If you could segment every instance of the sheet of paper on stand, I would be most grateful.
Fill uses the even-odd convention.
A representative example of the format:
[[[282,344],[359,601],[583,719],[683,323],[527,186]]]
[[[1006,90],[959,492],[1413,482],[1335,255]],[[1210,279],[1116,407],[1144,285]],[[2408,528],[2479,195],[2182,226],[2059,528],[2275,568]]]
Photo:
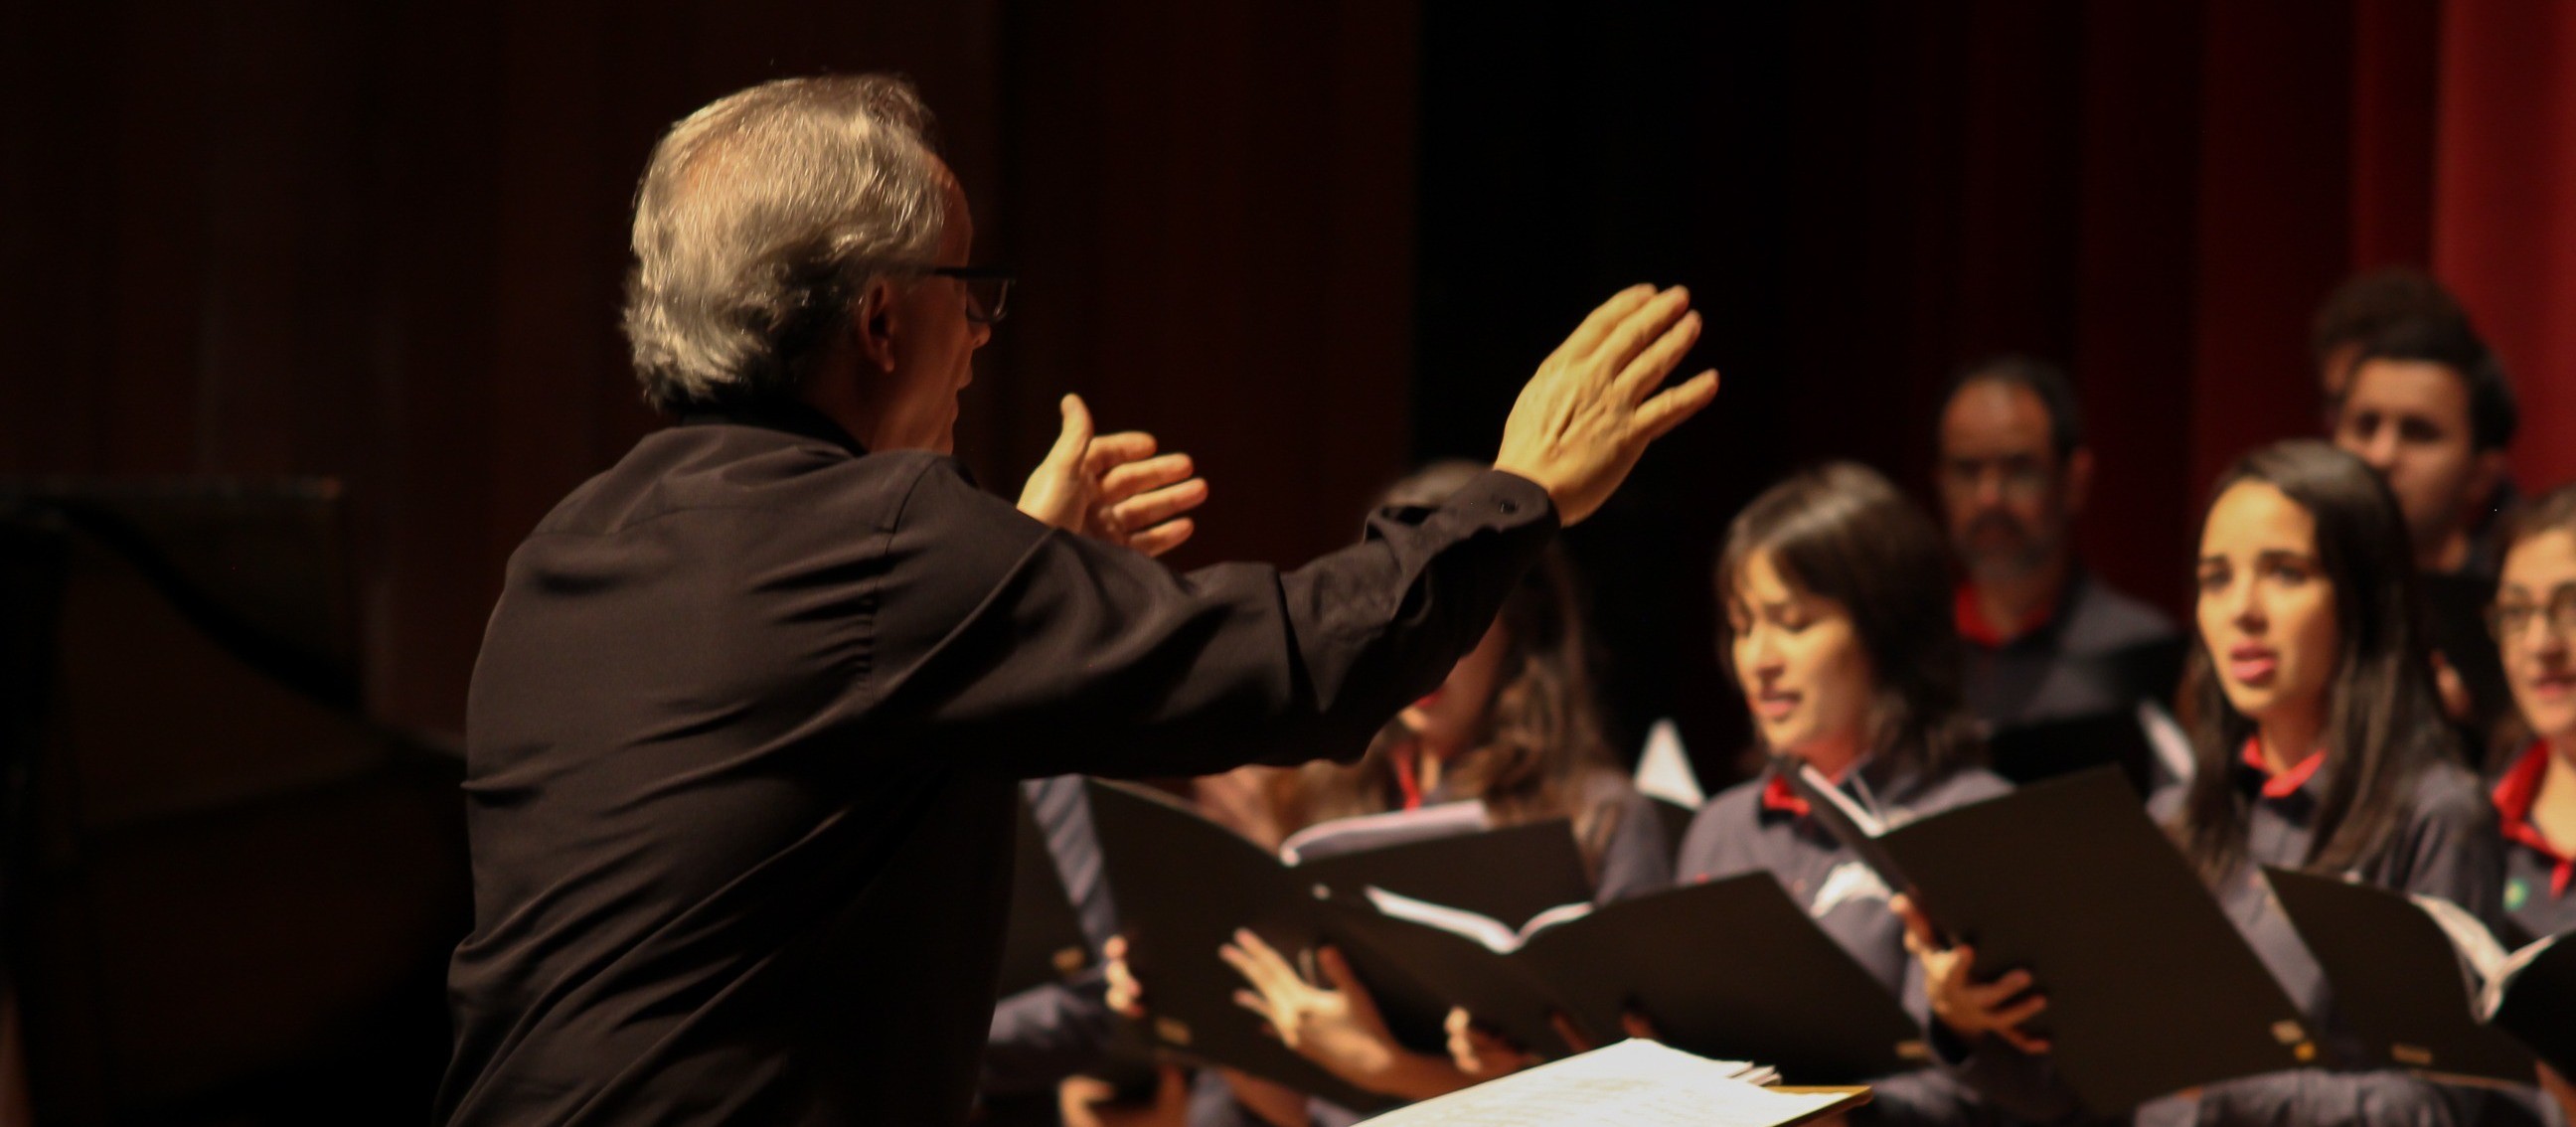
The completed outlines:
[[[1388,1113],[1367,1122],[1384,1127],[1447,1127],[1471,1124],[1486,1127],[1788,1127],[1866,1103],[1867,1088],[1788,1092],[1762,1087],[1768,1070],[1747,1062],[1710,1060],[1644,1040],[1628,1040]]]

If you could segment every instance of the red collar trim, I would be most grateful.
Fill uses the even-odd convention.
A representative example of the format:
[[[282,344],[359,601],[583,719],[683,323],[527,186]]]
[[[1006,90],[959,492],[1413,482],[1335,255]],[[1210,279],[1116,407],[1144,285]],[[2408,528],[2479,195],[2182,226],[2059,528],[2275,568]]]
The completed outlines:
[[[2288,770],[2276,775],[2271,773],[2267,762],[2261,752],[2259,737],[2249,737],[2244,747],[2242,759],[2245,765],[2263,774],[2266,778],[2260,789],[2263,797],[2274,799],[2285,798],[2300,791],[2322,766],[2326,754],[2321,750],[2314,752]]]
[[[2565,895],[2576,876],[2576,859],[2554,846],[2531,822],[2529,816],[2549,764],[2550,751],[2545,741],[2535,740],[2500,779],[2492,793],[2492,801],[2498,813],[2503,834],[2509,841],[2532,849],[2553,862],[2552,895]]]
[[[1424,794],[1419,781],[1417,761],[1420,751],[1418,743],[1407,742],[1394,748],[1390,760],[1402,799],[1402,809],[1410,811],[1421,808],[1424,802]]]
[[[1981,604],[1972,584],[1961,582],[1954,588],[1954,622],[1956,631],[1962,639],[1974,644],[1990,648],[1999,647],[2041,629],[2057,616],[2058,606],[2052,605],[2043,607],[2016,623],[2009,633],[1999,633],[1991,627],[1981,613]]]
[[[1760,808],[1765,811],[1785,812],[1798,817],[1809,816],[1812,806],[1793,786],[1786,775],[1774,770],[1760,794]],[[1845,767],[1844,771],[1829,777],[1829,781],[1838,786],[1862,760],[1856,759]]]
[[[1783,811],[1798,817],[1805,817],[1811,813],[1811,804],[1796,791],[1785,776],[1775,772],[1761,792],[1760,801],[1762,809],[1769,811]]]

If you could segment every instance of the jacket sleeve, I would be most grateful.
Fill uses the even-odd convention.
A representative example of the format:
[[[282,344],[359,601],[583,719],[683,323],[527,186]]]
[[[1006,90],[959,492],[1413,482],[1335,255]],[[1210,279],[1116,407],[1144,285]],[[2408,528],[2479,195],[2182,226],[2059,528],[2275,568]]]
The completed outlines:
[[[999,758],[996,766],[1022,778],[1074,772],[1123,777],[1209,773],[1248,763],[1355,757],[1390,715],[1437,684],[1475,642],[1558,527],[1553,505],[1541,487],[1513,475],[1489,471],[1435,509],[1388,509],[1371,517],[1364,540],[1288,573],[1263,565],[1227,564],[1180,576],[1139,553],[1045,528],[975,487],[942,461],[921,474],[888,536],[879,629],[859,660],[875,714],[897,732]]]

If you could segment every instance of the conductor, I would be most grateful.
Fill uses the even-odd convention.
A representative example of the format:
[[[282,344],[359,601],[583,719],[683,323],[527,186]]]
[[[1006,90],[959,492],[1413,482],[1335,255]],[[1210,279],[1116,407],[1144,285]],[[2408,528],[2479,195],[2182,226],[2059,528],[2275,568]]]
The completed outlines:
[[[625,328],[648,399],[679,418],[562,500],[512,555],[470,685],[467,796],[476,921],[449,968],[457,1044],[437,1110],[448,1124],[960,1123],[993,999],[1011,868],[1015,779],[1059,774],[1172,775],[1357,754],[1388,717],[1441,681],[1552,535],[1600,506],[1650,443],[1714,399],[1716,373],[1661,388],[1700,331],[1685,292],[1636,287],[1609,298],[1538,368],[1510,414],[1492,470],[1436,508],[1380,511],[1361,542],[1289,572],[1236,563],[1178,576],[1148,557],[1182,541],[1206,487],[1143,434],[1097,436],[1079,399],[1065,399],[1062,437],[1013,505],[979,489],[949,455],[959,392],[1003,305],[1004,282],[971,264],[972,224],[961,189],[926,141],[927,114],[908,84],[885,76],[828,76],[776,81],[725,97],[678,123],[657,145],[636,196]]]

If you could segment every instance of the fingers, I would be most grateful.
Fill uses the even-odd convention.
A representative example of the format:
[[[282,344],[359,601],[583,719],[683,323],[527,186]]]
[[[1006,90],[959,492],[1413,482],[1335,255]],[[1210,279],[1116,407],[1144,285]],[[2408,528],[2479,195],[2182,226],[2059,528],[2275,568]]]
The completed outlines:
[[[1577,1054],[1591,1051],[1598,1046],[1598,1042],[1589,1036],[1563,1011],[1552,1011],[1548,1018],[1551,1028],[1568,1047],[1570,1051]]]
[[[1970,972],[1975,956],[1973,947],[1963,944],[1936,953],[1941,990],[1953,998],[1964,999],[1965,993],[1972,984]]]
[[[1655,296],[1655,288],[1647,284],[1639,284],[1620,291],[1595,308],[1549,358],[1551,362],[1563,358],[1578,358],[1590,355],[1611,332],[1631,313]]]
[[[1336,947],[1325,946],[1318,949],[1316,959],[1318,966],[1330,989],[1339,996],[1347,1020],[1352,1027],[1370,1034],[1380,1040],[1390,1040],[1372,994],[1350,967],[1347,961]]]
[[[1115,463],[1102,474],[1100,493],[1105,502],[1116,503],[1148,491],[1189,480],[1194,472],[1194,465],[1189,455],[1181,452]],[[1094,441],[1095,447],[1106,439]]]
[[[1072,466],[1082,457],[1092,441],[1094,425],[1086,405],[1078,395],[1068,394],[1059,401],[1061,427],[1059,437],[1044,459],[1047,465]]]
[[[1107,989],[1106,1003],[1113,1011],[1130,1018],[1142,1019],[1147,1013],[1141,1001],[1143,993],[1127,962],[1128,946],[1124,936],[1112,936],[1105,945]]]
[[[1076,1075],[1060,1082],[1058,1091],[1060,1120],[1068,1127],[1101,1127],[1103,1122],[1098,1106],[1113,1099],[1115,1095],[1115,1086],[1104,1080]]]
[[[1128,537],[1127,546],[1151,557],[1163,555],[1187,541],[1195,532],[1195,523],[1185,517],[1159,525]]]
[[[1665,380],[1699,339],[1703,322],[1697,311],[1688,311],[1620,369],[1615,382],[1629,403],[1641,400]]]
[[[1238,929],[1235,933],[1235,942],[1219,947],[1220,958],[1233,967],[1253,986],[1266,995],[1280,995],[1293,984],[1302,985],[1294,970],[1277,952],[1248,929]]]
[[[1326,945],[1318,950],[1318,962],[1329,987],[1335,990],[1346,992],[1356,997],[1365,994],[1365,989],[1338,949]]]
[[[1651,345],[1661,339],[1687,313],[1689,296],[1684,288],[1677,286],[1665,290],[1627,314],[1590,355],[1592,360],[1612,374],[1621,373]]]
[[[1082,469],[1088,474],[1098,478],[1119,466],[1153,457],[1158,449],[1157,440],[1148,432],[1127,431],[1090,438],[1081,463]]]
[[[2045,1010],[2047,1006],[2046,996],[2034,994],[2020,1002],[1994,1011],[1992,1016],[1999,1032],[2019,1033],[2019,1027]]]
[[[1472,1018],[1464,1008],[1453,1006],[1444,1017],[1443,1026],[1446,1046],[1455,1067],[1470,1075],[1481,1074],[1484,1070],[1480,1049],[1473,1034]]]
[[[1911,901],[1909,896],[1900,893],[1891,897],[1888,902],[1889,909],[1899,915],[1904,922],[1908,949],[1920,955],[1937,947],[1937,938],[1928,918]]]
[[[2032,983],[2031,977],[2026,971],[2015,969],[1988,983],[1964,983],[1959,996],[1974,1006],[2000,1019],[2007,1001],[2029,989]],[[1959,973],[1964,974],[1967,960],[1961,959]],[[2001,1024],[2014,1024],[2008,1020]]]
[[[1489,1078],[1520,1070],[1535,1062],[1529,1055],[1507,1040],[1476,1025],[1471,1015],[1462,1007],[1452,1007],[1444,1022],[1451,1062],[1459,1071],[1472,1078]]]
[[[2052,1047],[2051,1041],[2024,1033],[2016,1028],[2004,1028],[1996,1031],[1998,1036],[2019,1051],[2027,1055],[2041,1055],[2049,1052]]]
[[[1621,1012],[1621,1024],[1624,1032],[1631,1038],[1650,1040],[1661,1040],[1660,1036],[1654,1024],[1641,1012],[1631,1009]]]
[[[1633,431],[1649,442],[1659,439],[1713,402],[1719,389],[1719,378],[1716,370],[1709,370],[1680,385],[1664,390],[1639,406],[1634,414]]]
[[[1202,505],[1210,494],[1207,484],[1203,480],[1191,479],[1109,505],[1107,511],[1111,527],[1122,530],[1143,530],[1169,521]]]

